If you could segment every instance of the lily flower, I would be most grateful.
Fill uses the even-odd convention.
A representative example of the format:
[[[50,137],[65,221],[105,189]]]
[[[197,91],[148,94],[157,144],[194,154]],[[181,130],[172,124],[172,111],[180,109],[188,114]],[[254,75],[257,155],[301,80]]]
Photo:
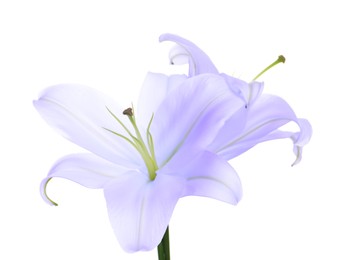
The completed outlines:
[[[160,36],[160,42],[165,41],[171,41],[177,43],[170,52],[169,57],[171,64],[189,64],[189,72],[188,76],[192,77],[206,73],[210,73],[221,76],[233,92],[245,102],[247,110],[239,109],[226,122],[213,142],[208,148],[211,151],[216,153],[226,160],[236,157],[249,149],[262,142],[275,139],[290,138],[294,144],[293,150],[296,156],[293,166],[301,161],[303,146],[309,142],[312,134],[312,128],[308,120],[302,118],[298,118],[287,102],[280,97],[267,94],[262,94],[264,84],[254,80],[248,83],[242,80],[235,78],[223,73],[219,73],[216,67],[204,51],[193,43],[179,36],[171,34],[164,34]],[[279,128],[291,122],[296,123],[300,130],[296,132],[288,131],[283,131]],[[269,68],[280,62],[285,62],[284,56],[279,56],[277,61],[268,67]]]
[[[189,74],[168,76],[161,74],[149,73],[142,87],[137,109],[131,108],[123,109],[114,100],[91,88],[79,85],[58,85],[47,88],[34,103],[37,110],[46,121],[66,138],[89,151],[90,153],[68,155],[57,161],[41,184],[40,193],[48,204],[57,205],[46,193],[46,185],[54,177],[66,178],[89,188],[102,189],[106,200],[110,222],[118,240],[124,250],[130,252],[145,250],[151,250],[159,244],[166,230],[177,201],[184,196],[202,196],[216,199],[236,205],[243,195],[239,177],[228,161],[264,141],[285,138],[290,138],[294,144],[294,152],[297,157],[293,165],[301,160],[303,147],[310,139],[312,132],[310,123],[305,119],[298,118],[286,101],[277,96],[262,94],[264,84],[255,80],[249,83],[219,72],[208,56],[192,42],[173,34],[165,34],[160,37],[160,41],[172,41],[178,44],[170,53],[170,60],[172,64],[189,63]],[[300,127],[298,132],[284,131],[279,128],[290,122],[294,122]]]
[[[120,244],[125,251],[132,252],[143,250],[151,250],[159,244],[168,225],[173,211],[179,198],[191,195],[209,197],[232,204],[237,204],[242,194],[241,184],[237,174],[227,161],[206,148],[213,143],[217,134],[238,111],[245,110],[243,100],[235,94],[221,76],[214,74],[203,74],[188,78],[180,75],[168,76],[150,73],[145,80],[140,96],[137,109],[131,108],[123,109],[112,99],[94,89],[80,85],[58,85],[47,88],[34,103],[35,108],[49,124],[70,141],[88,150],[90,153],[68,155],[57,161],[41,184],[41,195],[48,204],[57,205],[46,193],[46,185],[52,178],[57,177],[68,179],[89,188],[103,189],[111,225]]]

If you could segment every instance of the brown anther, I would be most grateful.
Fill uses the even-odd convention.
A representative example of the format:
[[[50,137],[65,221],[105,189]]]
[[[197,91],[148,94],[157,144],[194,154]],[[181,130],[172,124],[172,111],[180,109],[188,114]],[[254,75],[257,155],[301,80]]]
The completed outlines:
[[[131,117],[132,115],[133,117],[133,112],[132,108],[128,108],[124,110],[123,113],[123,114]]]

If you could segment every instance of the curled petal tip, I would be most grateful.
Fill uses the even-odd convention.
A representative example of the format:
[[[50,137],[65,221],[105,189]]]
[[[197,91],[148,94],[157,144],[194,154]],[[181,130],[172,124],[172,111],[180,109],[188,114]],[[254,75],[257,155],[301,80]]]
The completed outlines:
[[[186,57],[182,60],[186,61],[183,63],[189,63],[189,76],[194,76],[200,74],[207,73],[211,73],[218,74],[218,70],[207,55],[197,46],[192,42],[188,40],[177,35],[166,33],[168,34],[162,34],[159,38],[159,42],[166,41],[170,41],[175,43],[181,47],[180,52],[179,50],[179,55],[173,55],[181,58],[182,56]],[[171,52],[170,56],[172,61],[173,56]],[[174,61],[175,65],[177,63]],[[182,64],[181,62],[177,64]]]
[[[170,38],[174,36],[175,38],[175,35],[168,33],[163,33],[165,34],[161,34],[159,37],[159,42],[162,42],[168,40],[168,38]]]
[[[312,127],[308,120],[299,117],[298,122],[301,131],[294,136],[290,138],[294,141],[294,154],[296,155],[296,159],[292,165],[290,166],[294,166],[300,162],[302,158],[302,154],[303,146],[304,146],[310,141],[312,134]]]
[[[300,146],[295,145],[294,148],[294,154],[296,155],[296,159],[295,160],[291,165],[291,167],[292,167],[296,165],[301,161],[302,157],[302,147]]]
[[[301,158],[300,154],[298,155],[297,156],[295,160],[291,165],[291,167],[293,167],[298,164],[301,160]],[[299,148],[298,149],[299,151]]]
[[[46,177],[48,178],[46,178],[41,182],[40,189],[40,193],[42,197],[46,203],[52,206],[57,206],[59,205],[48,197],[50,196],[48,196],[46,191],[47,185],[52,178]]]

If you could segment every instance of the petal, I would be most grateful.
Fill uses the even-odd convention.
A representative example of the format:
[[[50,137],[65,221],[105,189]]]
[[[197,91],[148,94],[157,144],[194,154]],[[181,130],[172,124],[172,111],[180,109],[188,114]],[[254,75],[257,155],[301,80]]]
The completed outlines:
[[[185,48],[180,45],[176,45],[170,49],[169,54],[170,64],[175,65],[180,65],[189,64],[190,55]]]
[[[140,156],[135,149],[122,138],[106,130],[110,129],[121,134],[126,135],[125,131],[113,116],[109,112],[107,108],[112,111],[118,116],[121,115],[120,120],[127,125],[129,124],[127,117],[122,115],[123,109],[119,108],[116,103],[99,92],[91,88],[79,85],[58,85],[47,88],[42,94],[38,100],[34,101],[34,105],[43,118],[53,127],[61,133],[65,137],[76,144],[108,160],[116,159],[120,163],[122,160],[124,165],[139,165],[142,160]]]
[[[172,52],[171,50],[170,56],[170,60],[172,63],[179,59],[179,65],[182,60],[187,60],[186,57],[188,57],[189,65],[189,77],[200,74],[205,73],[210,73],[219,74],[216,68],[210,59],[201,49],[191,42],[183,38],[176,35],[170,34],[164,34],[159,37],[160,42],[165,41],[172,41],[176,43],[183,48],[179,48],[175,47]]]
[[[86,187],[95,189],[98,188],[102,188],[113,179],[125,172],[129,171],[130,169],[117,165],[103,159],[92,154],[73,154],[64,157],[57,161],[53,166],[49,172],[46,178],[41,182],[40,191],[43,198],[48,204],[54,204],[48,197],[46,193],[46,186],[48,182],[51,178],[58,177],[67,179],[75,182]]]
[[[189,77],[200,74],[205,73],[209,73],[218,74],[218,71],[210,59],[201,49],[191,42],[183,38],[176,35],[170,34],[164,34],[160,36],[160,42],[165,41],[172,41],[177,43],[178,45],[174,46],[169,53],[169,57],[172,64],[184,64],[189,63]],[[227,83],[230,87],[235,93],[243,98],[247,105],[254,102],[260,95],[263,89],[263,83],[255,82],[247,83],[237,78],[232,77],[222,73],[220,75],[225,79]]]
[[[302,153],[303,147],[304,146],[310,141],[312,134],[312,128],[310,123],[305,119],[297,119],[296,123],[297,123],[300,129],[300,131],[295,133],[293,132],[283,131],[277,130],[271,133],[266,136],[261,138],[259,142],[262,142],[270,140],[280,139],[285,138],[289,138],[293,141],[294,145],[293,151],[296,156],[296,158],[292,165],[293,166],[297,164],[301,161],[302,157]]]
[[[310,140],[312,135],[312,127],[308,120],[300,118],[298,118],[297,124],[298,124],[301,130],[301,131],[295,134],[292,138],[293,139],[296,146],[303,146],[307,144]]]
[[[246,151],[259,143],[264,141],[289,137],[293,139],[296,144],[299,140],[299,144],[304,144],[310,139],[311,133],[311,127],[307,121],[299,120],[294,113],[290,106],[282,99],[278,97],[269,95],[264,95],[254,104],[248,110],[247,121],[245,126],[242,131],[235,135],[230,136],[226,138],[226,132],[223,132],[224,136],[221,142],[220,135],[214,140],[213,144],[218,143],[224,144],[216,150],[213,149],[225,159],[228,160]],[[300,132],[293,133],[289,132],[279,131],[278,128],[291,121],[296,122],[300,128]]]
[[[248,106],[249,106],[255,102],[260,96],[263,90],[264,84],[261,82],[254,81],[249,83],[246,82],[234,77],[232,77],[223,73],[221,75],[225,80],[235,94],[241,97],[246,104]]]
[[[218,151],[222,150],[224,146],[233,140],[237,138],[238,138],[239,133],[241,133],[246,125],[248,116],[248,109],[244,106],[240,108],[235,112],[227,119],[222,127],[218,132],[217,135],[213,141],[208,147],[208,150],[213,151]]]
[[[159,105],[170,91],[174,89],[181,84],[187,77],[184,75],[174,75],[168,76],[163,74],[155,73],[148,73],[143,84],[140,94],[138,102],[137,119],[142,122],[143,126],[147,126],[150,119],[157,109]]]
[[[110,221],[116,236],[123,249],[128,252],[133,252],[143,250],[151,250],[159,244],[169,223],[173,211],[178,199],[183,195],[185,180],[174,176],[158,175],[154,181],[150,181],[146,176],[136,171],[130,171],[111,182],[104,190]]]
[[[187,184],[184,196],[200,196],[207,197],[223,201],[234,205],[238,203],[242,196],[242,188],[240,180],[237,174],[228,162],[213,153],[207,151],[203,151],[192,161],[186,161],[185,167],[179,168],[171,167],[175,170],[170,173],[179,176],[184,176],[187,180]],[[165,168],[159,172],[159,174],[170,170]]]
[[[177,151],[185,145],[191,147],[203,147],[209,144],[225,121],[235,112],[244,105],[243,101],[232,92],[221,77],[213,74],[205,74],[187,79],[180,87],[170,92],[166,99],[161,104],[155,114],[150,130],[153,136],[156,158],[160,168],[171,159]]]

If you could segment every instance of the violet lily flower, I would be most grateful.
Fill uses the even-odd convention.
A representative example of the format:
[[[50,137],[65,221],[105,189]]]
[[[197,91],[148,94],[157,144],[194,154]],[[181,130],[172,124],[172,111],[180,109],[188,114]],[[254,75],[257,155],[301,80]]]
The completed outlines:
[[[239,202],[242,193],[240,181],[236,173],[226,160],[205,149],[214,142],[215,137],[228,120],[232,120],[233,114],[240,110],[245,110],[243,100],[235,94],[221,76],[213,74],[203,74],[189,78],[177,75],[168,77],[164,75],[149,73],[141,92],[137,110],[130,108],[125,110],[105,95],[91,88],[78,85],[58,85],[47,88],[34,103],[37,110],[47,122],[69,140],[91,152],[87,154],[72,154],[60,159],[52,168],[41,184],[41,195],[50,205],[57,205],[46,195],[46,185],[51,178],[59,177],[71,180],[89,188],[103,188],[111,224],[118,240],[124,250],[130,252],[153,249],[160,243],[178,199],[185,196],[193,195],[209,197],[233,204]]]
[[[170,54],[171,63],[189,62],[189,77],[182,75],[167,76],[160,74],[149,73],[145,81],[141,92],[137,111],[132,108],[123,110],[119,105],[105,95],[87,87],[76,85],[61,85],[50,87],[44,91],[34,105],[46,121],[68,139],[91,152],[87,154],[73,154],[60,159],[52,168],[41,184],[41,195],[51,206],[56,204],[46,195],[46,186],[51,178],[58,177],[69,179],[89,188],[99,188],[103,189],[112,226],[117,238],[124,250],[131,252],[142,250],[151,250],[160,243],[175,206],[179,198],[192,195],[209,197],[233,204],[238,203],[242,194],[240,181],[236,173],[227,161],[263,141],[290,137],[294,143],[294,151],[297,156],[295,163],[300,161],[303,147],[310,139],[312,130],[307,120],[297,118],[290,106],[281,98],[270,95],[262,94],[263,84],[255,81],[248,83],[219,72],[206,54],[192,43],[178,36],[167,34],[161,36],[160,41],[168,40],[176,42],[178,46]],[[283,131],[278,128],[292,121],[299,125],[300,130],[296,132]]]
[[[266,94],[262,94],[263,88],[263,83],[255,81],[249,83],[219,72],[206,53],[193,43],[181,37],[171,34],[164,34],[160,36],[160,41],[171,41],[177,44],[169,53],[170,62],[173,64],[189,63],[189,77],[193,77],[205,73],[211,73],[221,76],[233,92],[245,102],[247,110],[239,108],[226,122],[213,142],[207,149],[214,152],[221,156],[226,160],[236,157],[259,143],[270,140],[285,138],[291,138],[294,144],[294,152],[297,158],[292,165],[296,164],[301,160],[303,146],[309,142],[312,134],[312,129],[308,120],[297,117],[291,107],[281,97]],[[278,129],[289,122],[294,122],[299,125],[299,132],[283,131]]]

